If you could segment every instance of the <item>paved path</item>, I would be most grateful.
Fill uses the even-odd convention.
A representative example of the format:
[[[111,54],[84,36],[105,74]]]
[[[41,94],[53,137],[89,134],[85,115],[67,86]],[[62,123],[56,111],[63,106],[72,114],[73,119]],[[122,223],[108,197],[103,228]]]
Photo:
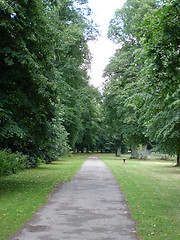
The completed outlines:
[[[112,173],[106,165],[94,155],[87,159],[78,173],[71,182],[66,183],[61,186],[55,194],[50,198],[48,203],[41,210],[35,214],[35,218],[31,221],[25,224],[25,227],[16,235],[9,239],[14,240],[137,240],[134,223],[130,218],[125,202],[123,194],[120,190],[118,185]]]

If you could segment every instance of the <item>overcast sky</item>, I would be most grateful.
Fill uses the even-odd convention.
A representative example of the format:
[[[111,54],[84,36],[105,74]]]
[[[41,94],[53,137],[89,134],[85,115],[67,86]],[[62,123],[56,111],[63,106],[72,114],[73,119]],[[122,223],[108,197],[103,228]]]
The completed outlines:
[[[101,37],[99,37],[99,40],[95,42],[90,42],[89,45],[90,50],[93,56],[92,67],[91,65],[91,70],[89,74],[91,78],[91,83],[96,87],[101,87],[103,80],[102,76],[104,68],[105,68],[109,61],[109,59],[113,54],[115,49],[115,45],[109,40],[107,38],[107,33],[110,20],[113,18],[114,13],[116,9],[120,9],[122,7],[126,0],[89,0],[89,7],[92,9],[94,21],[99,25],[100,25],[99,29],[101,33]]]

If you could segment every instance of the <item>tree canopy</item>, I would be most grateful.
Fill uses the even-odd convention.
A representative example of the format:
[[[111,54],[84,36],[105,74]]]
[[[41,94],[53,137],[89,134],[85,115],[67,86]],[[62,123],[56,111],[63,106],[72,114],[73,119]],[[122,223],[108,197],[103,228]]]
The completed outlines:
[[[141,80],[146,94],[144,97],[143,113],[142,120],[147,128],[147,132],[151,139],[157,142],[160,148],[167,150],[171,153],[176,152],[178,156],[180,149],[180,71],[179,73],[180,65],[180,50],[179,46],[180,40],[179,38],[180,34],[180,18],[179,14],[180,10],[180,5],[179,1],[168,1],[153,14],[153,19],[147,18],[145,20],[141,25],[142,32],[139,35],[143,49],[143,53],[141,57],[141,60],[144,64],[141,74]]]
[[[0,150],[8,149],[7,154],[11,151],[14,155],[25,159],[29,166],[36,166],[40,160],[49,163],[68,150],[78,151],[112,151],[119,149],[126,151],[130,148],[135,150],[138,145],[153,145],[157,149],[164,150],[172,154],[177,153],[177,161],[179,165],[180,139],[180,102],[179,98],[180,80],[179,72],[180,66],[180,15],[180,3],[176,0],[127,0],[122,9],[117,9],[109,26],[108,37],[116,43],[118,47],[104,71],[105,84],[102,97],[99,90],[90,85],[88,71],[91,61],[91,54],[88,47],[88,41],[95,40],[98,34],[96,24],[92,21],[91,12],[86,0],[35,0],[29,1],[1,0],[0,7],[0,112]],[[135,151],[131,157],[136,157]]]
[[[132,140],[133,128],[135,133],[142,136],[137,141],[149,141],[155,145],[156,149],[164,150],[172,154],[177,153],[177,162],[179,165],[180,137],[180,104],[179,99],[180,79],[179,75],[180,53],[179,48],[180,24],[179,14],[180,6],[179,1],[173,0],[165,1],[145,0],[147,1],[132,0],[127,0],[122,9],[116,11],[114,17],[110,23],[108,37],[118,43],[120,47],[111,59],[109,64],[104,71],[106,79],[104,95],[106,104],[105,107],[111,120],[115,121],[114,125],[116,129],[125,136],[128,135]]]
[[[0,10],[0,19],[1,17],[0,32],[1,47],[0,54],[0,69],[1,73],[0,82],[0,112],[0,139],[1,149],[9,148],[13,151],[19,151],[28,155],[32,166],[37,164],[39,157],[48,162],[56,159],[58,155],[68,150],[69,146],[74,145],[79,136],[79,131],[75,132],[75,137],[72,130],[74,123],[69,121],[68,116],[72,115],[77,122],[81,122],[81,115],[75,114],[74,106],[79,107],[76,98],[80,90],[89,87],[87,71],[91,58],[87,43],[90,40],[96,38],[97,32],[95,25],[91,20],[89,16],[91,12],[87,5],[87,1],[73,1],[65,0],[55,1],[51,0],[47,1],[36,0],[30,1],[20,1],[9,0],[7,1],[1,1]],[[74,143],[69,143],[67,139],[76,139]]]

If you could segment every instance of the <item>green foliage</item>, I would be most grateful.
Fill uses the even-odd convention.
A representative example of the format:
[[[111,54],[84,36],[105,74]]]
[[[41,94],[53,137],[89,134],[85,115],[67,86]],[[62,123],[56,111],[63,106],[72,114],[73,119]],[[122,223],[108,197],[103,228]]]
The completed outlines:
[[[140,47],[130,43],[126,43],[120,50],[119,48],[111,59],[109,64],[104,71],[104,76],[106,77],[106,81],[104,87],[104,107],[106,114],[106,122],[108,123],[110,132],[117,138],[119,137],[119,146],[123,146],[124,143],[130,147],[134,144],[144,144],[148,142],[148,137],[147,139],[144,135],[145,128],[139,122],[139,116],[140,106],[138,101],[131,101],[133,95],[141,93],[141,87],[137,80],[138,80],[139,71],[141,67],[140,65],[133,66],[135,63],[135,53]]]
[[[61,76],[64,81],[63,86],[65,91],[59,90],[61,93],[61,103],[63,103],[63,108],[64,112],[63,117],[63,125],[68,133],[68,143],[71,149],[75,150],[75,145],[83,142],[83,137],[85,134],[85,124],[88,124],[88,122],[85,123],[84,120],[85,111],[92,107],[91,101],[93,101],[94,96],[90,96],[90,92],[92,92],[91,87],[88,82],[87,70],[89,66],[91,58],[87,43],[87,41],[94,38],[97,33],[94,25],[84,16],[88,13],[89,16],[89,9],[86,7],[84,8],[78,4],[74,6],[71,1],[67,1],[59,4],[59,10],[56,21],[57,27],[62,30],[58,34],[58,38],[62,38],[62,41],[56,44],[55,49],[56,57],[56,61],[55,61],[58,71],[60,71]],[[86,93],[89,97],[86,104],[84,97]],[[89,101],[90,97],[93,99]],[[91,110],[92,115],[94,114]],[[93,130],[91,126],[91,130]]]
[[[127,0],[122,9],[116,11],[114,17],[110,22],[108,36],[112,40],[121,44],[121,46],[110,60],[110,62],[104,71],[104,76],[106,79],[104,90],[104,97],[105,99],[104,103],[106,114],[106,120],[109,125],[110,132],[118,138],[119,135],[119,145],[126,143],[127,147],[132,147],[134,145],[143,144],[147,144],[149,138],[145,136],[145,126],[139,121],[142,103],[137,100],[137,96],[142,93],[142,86],[138,81],[140,72],[142,68],[142,63],[137,62],[136,56],[141,50],[141,48],[137,34],[140,30],[135,27],[142,19],[156,8],[156,2],[153,0],[142,1],[136,0],[131,1]]]
[[[76,101],[74,109],[76,112],[75,116],[79,116],[79,118],[77,124],[78,129],[76,137],[76,141],[73,143],[76,145],[72,146],[79,150],[83,151],[84,148],[86,148],[88,152],[88,150],[91,146],[95,146],[96,144],[97,139],[97,135],[99,128],[98,124],[99,116],[99,111],[98,106],[100,99],[100,94],[98,90],[92,86],[87,86],[78,91],[78,93],[76,96]]]
[[[127,0],[122,9],[116,11],[114,18],[111,20],[109,30],[109,38],[116,42],[121,43],[121,47],[111,59],[110,63],[105,70],[106,81],[105,90],[105,104],[108,114],[108,120],[113,121],[114,128],[121,133],[126,133],[133,140],[133,134],[135,133],[135,141],[146,141],[148,138],[157,145],[155,148],[165,150],[172,154],[177,152],[177,161],[179,165],[180,139],[180,119],[179,112],[180,107],[179,96],[180,82],[179,69],[180,65],[179,46],[180,23],[179,14],[180,8],[179,1],[174,0],[170,1],[159,1],[149,0],[145,1],[133,0],[134,1]],[[131,45],[131,49],[126,47]]]
[[[146,15],[152,14],[153,9],[157,8],[156,0],[143,0],[145,1],[137,0],[127,0],[121,9],[117,9],[112,20],[110,22],[108,34],[108,37],[112,40],[118,43],[123,43],[129,41],[136,43],[137,39],[137,34],[139,31],[136,26],[140,23],[145,16]]]
[[[0,55],[0,139],[1,149],[10,148],[13,152],[18,151],[28,155],[30,161],[34,166],[38,164],[38,159],[42,159],[47,163],[57,159],[57,157],[68,150],[67,136],[72,133],[67,131],[65,127],[66,113],[75,106],[69,101],[75,97],[74,92],[88,85],[87,67],[89,67],[90,55],[87,44],[87,41],[94,38],[97,34],[94,24],[89,20],[90,10],[87,6],[85,1],[56,1],[52,0],[46,1],[37,0],[27,1],[16,1],[8,0],[6,1],[1,1],[0,10],[0,44],[1,46]],[[79,122],[79,116],[73,116]],[[71,110],[71,115],[76,114]]]
[[[6,176],[17,172],[26,168],[27,168],[31,167],[31,163],[30,163],[27,155],[24,155],[18,152],[14,153],[13,153],[9,150],[4,149],[6,150],[0,150],[0,176]]]
[[[50,27],[48,17],[48,9],[40,0],[36,0],[29,2],[16,3],[13,1],[3,2],[1,6],[1,28],[0,33],[1,39],[1,49],[0,53],[1,59],[1,80],[0,78],[1,86],[0,90],[1,104],[1,110],[0,123],[1,123],[0,136],[1,148],[10,148],[14,151],[18,150],[28,154],[33,158],[37,156],[37,150],[41,148],[47,136],[48,124],[55,116],[56,90],[53,77],[54,68],[52,63],[53,57],[53,41],[49,41],[53,38],[53,33]]]
[[[141,59],[144,63],[141,80],[143,84],[146,94],[144,100],[142,120],[147,128],[147,133],[152,139],[158,143],[159,148],[168,150],[170,153],[179,152],[180,150],[180,117],[179,113],[180,105],[179,97],[180,81],[179,69],[180,65],[179,39],[180,29],[180,16],[179,18],[180,5],[179,1],[169,1],[169,2],[161,6],[155,13],[152,19],[147,18],[142,24],[142,34],[140,35],[143,49],[143,54]]]

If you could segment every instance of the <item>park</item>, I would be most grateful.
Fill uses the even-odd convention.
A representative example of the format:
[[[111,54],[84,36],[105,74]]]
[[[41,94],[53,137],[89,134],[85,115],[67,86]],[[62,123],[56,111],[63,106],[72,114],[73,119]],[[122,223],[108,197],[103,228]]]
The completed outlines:
[[[180,178],[180,168],[176,167],[173,160],[161,160],[156,158],[145,160],[137,160],[129,159],[130,155],[124,155],[117,157],[113,154],[98,154],[98,158],[102,160],[111,170],[119,184],[120,188],[116,194],[125,194],[124,206],[128,204],[128,209],[123,210],[123,214],[129,214],[136,224],[133,227],[132,233],[138,236],[139,239],[178,240],[180,236],[179,227],[180,207],[180,192],[179,188]],[[24,225],[24,223],[34,218],[36,213],[39,217],[38,211],[50,201],[54,201],[54,195],[61,186],[61,184],[69,183],[76,174],[86,159],[90,158],[92,154],[81,153],[68,157],[60,158],[59,161],[51,164],[41,164],[38,168],[24,171],[7,177],[0,178],[1,193],[0,197],[1,215],[1,223],[0,228],[1,236],[0,240],[4,240],[12,235]],[[83,196],[79,200],[78,187],[73,188],[76,194],[72,202],[72,197],[67,202],[59,196],[58,203],[62,201],[70,204],[69,208],[66,208],[67,214],[61,214],[63,219],[69,214],[68,209],[71,209],[70,217],[75,218],[69,227],[69,233],[67,227],[64,230],[68,235],[64,235],[70,237],[75,227],[79,232],[78,238],[71,239],[102,239],[101,237],[97,238],[98,232],[102,233],[102,231],[98,231],[98,227],[105,223],[104,233],[108,228],[109,239],[113,236],[114,218],[113,206],[118,207],[118,203],[114,200],[108,201],[108,206],[111,205],[112,214],[106,212],[107,203],[105,200],[107,193],[111,194],[112,183],[106,178],[104,187],[97,185],[103,180],[98,177],[100,173],[98,170],[98,176],[91,178],[91,180],[99,180],[97,184],[91,182],[91,187],[81,189],[81,192],[85,191],[89,192],[88,199]],[[88,222],[88,231],[82,228],[78,215],[83,214],[84,223],[88,212],[81,212],[84,205],[89,209],[88,215],[94,212],[100,201],[95,202],[92,209],[89,203],[97,198],[103,198],[101,204],[103,209],[104,215],[97,214],[88,220],[96,219],[96,231],[94,232],[90,222]],[[38,229],[39,222],[30,222],[31,228],[28,228],[31,238],[38,233],[48,235],[48,229]],[[76,213],[72,214],[72,209],[74,202],[80,204],[81,208]],[[90,194],[93,189],[98,189],[98,193],[92,199]],[[123,224],[120,220],[114,223],[119,227]],[[128,224],[122,228],[122,233],[130,225]],[[88,182],[88,175],[87,173],[83,182]],[[11,239],[27,239],[21,236],[22,238],[15,237]],[[127,159],[125,165],[123,161],[124,156]],[[121,234],[119,236],[111,239],[120,239]],[[113,193],[112,198],[118,197]],[[45,213],[49,211],[45,207]],[[55,228],[59,229],[57,223]],[[35,226],[32,232],[32,226]],[[96,170],[100,167],[96,166]],[[48,225],[47,222],[43,226]],[[103,174],[105,173],[100,169]]]
[[[179,45],[180,27],[180,2],[176,0],[122,0],[108,22],[106,37],[115,47],[102,73],[103,82],[101,88],[92,85],[90,73],[93,56],[89,44],[98,42],[101,37],[101,28],[95,20],[95,14],[91,8],[93,0],[0,0],[0,173],[0,240],[15,239],[39,239],[53,240],[62,239],[84,240],[105,239],[124,240],[134,239],[175,240],[180,238],[179,224],[180,216],[180,193],[179,189],[180,173],[180,53]],[[109,50],[108,45],[103,48],[101,59],[96,64],[97,69]],[[102,2],[102,13],[108,5]],[[58,213],[50,214],[54,206]],[[98,76],[94,75],[95,81],[99,81]],[[55,222],[59,222],[59,227],[55,227]],[[55,201],[60,207],[55,207]]]

